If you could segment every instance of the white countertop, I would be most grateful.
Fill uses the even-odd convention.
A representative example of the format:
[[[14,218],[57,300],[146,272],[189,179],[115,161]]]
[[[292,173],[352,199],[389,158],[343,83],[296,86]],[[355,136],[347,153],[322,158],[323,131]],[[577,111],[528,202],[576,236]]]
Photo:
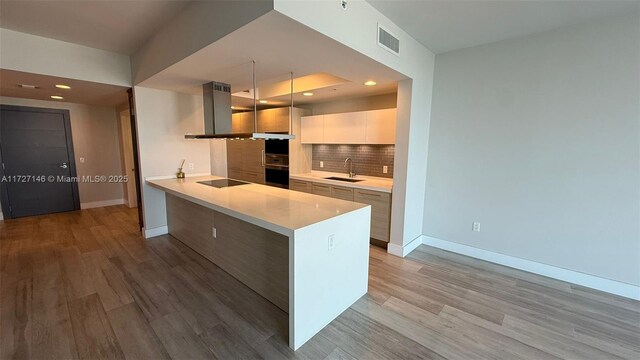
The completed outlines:
[[[324,179],[327,177],[335,177],[348,178],[348,175],[344,173],[338,173],[315,171],[309,173],[290,175],[290,178],[305,181],[310,181],[332,185],[369,190],[391,193],[393,185],[393,179],[389,178],[374,177],[357,175],[352,179],[358,179],[363,181],[353,183],[345,181],[333,180]]]
[[[289,236],[295,230],[342,215],[349,212],[369,206],[363,204],[316,195],[257,184],[251,183],[244,185],[222,188],[217,188],[197,183],[204,180],[223,179],[222,177],[209,175],[205,176],[188,177],[184,179],[145,179],[146,183],[155,188],[212,209],[268,229]]]

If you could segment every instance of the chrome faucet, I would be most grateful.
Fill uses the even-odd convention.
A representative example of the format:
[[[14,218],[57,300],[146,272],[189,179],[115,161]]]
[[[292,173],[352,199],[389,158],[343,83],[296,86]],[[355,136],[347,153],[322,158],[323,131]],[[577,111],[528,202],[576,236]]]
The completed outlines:
[[[350,166],[348,174],[350,178],[352,178],[356,176],[356,175],[353,168],[353,160],[350,158],[346,158],[344,164],[345,169],[347,167],[347,163],[350,162]]]

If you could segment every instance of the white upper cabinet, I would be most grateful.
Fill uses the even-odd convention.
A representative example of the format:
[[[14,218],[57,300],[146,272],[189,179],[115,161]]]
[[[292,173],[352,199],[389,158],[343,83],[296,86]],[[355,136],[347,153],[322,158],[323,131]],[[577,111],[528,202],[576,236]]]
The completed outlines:
[[[324,143],[329,144],[365,144],[366,112],[354,112],[352,113],[344,113],[324,115]]]
[[[381,109],[383,110],[366,111],[366,131],[365,142],[368,144],[395,144],[396,126],[396,109]]]
[[[313,116],[305,116],[301,118],[301,124],[300,139],[301,143],[306,144],[315,144],[324,143],[324,115],[317,115]]]
[[[396,109],[385,109],[379,110],[333,114],[309,116],[302,117],[301,124],[301,143],[308,144],[395,144],[396,124]]]

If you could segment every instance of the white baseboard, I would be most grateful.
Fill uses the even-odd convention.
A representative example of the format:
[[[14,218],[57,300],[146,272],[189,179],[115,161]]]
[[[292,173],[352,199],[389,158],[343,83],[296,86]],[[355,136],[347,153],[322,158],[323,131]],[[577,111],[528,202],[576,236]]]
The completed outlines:
[[[125,203],[125,199],[115,199],[113,200],[107,200],[103,201],[89,202],[81,203],[80,205],[81,209],[87,209],[101,207],[117,205],[120,205]]]
[[[168,234],[168,227],[166,226],[162,226],[158,227],[149,229],[143,228],[143,233],[145,238],[149,238],[166,234]]]
[[[422,235],[422,244],[456,253],[502,265],[563,281],[621,296],[637,300],[640,300],[640,286],[633,285],[562,268],[536,262],[460,244]]]
[[[414,250],[423,243],[422,235],[417,237],[409,243],[404,246],[396,245],[398,244],[389,243],[387,247],[387,252],[390,254],[401,257],[404,257]]]

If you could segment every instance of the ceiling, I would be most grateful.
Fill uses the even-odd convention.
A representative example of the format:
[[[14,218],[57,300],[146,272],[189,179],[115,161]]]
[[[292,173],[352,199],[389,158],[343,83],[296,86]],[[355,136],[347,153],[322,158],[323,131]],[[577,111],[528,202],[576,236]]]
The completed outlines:
[[[309,86],[299,89],[295,82],[294,104],[305,104],[323,102],[334,99],[369,96],[396,92],[398,80],[406,79],[405,76],[277,12],[270,12],[144,81],[139,86],[196,94],[202,94],[202,84],[212,81],[217,81],[231,84],[232,93],[244,91],[252,88],[252,60],[256,61],[257,90],[288,80],[290,71],[296,78],[323,73],[341,80],[332,83],[319,81],[317,87]],[[288,94],[266,98],[270,105],[288,105],[290,101]],[[247,100],[233,96],[233,106],[247,106]],[[366,86],[362,83],[369,80],[377,81],[376,86]],[[314,96],[303,96],[302,91],[312,91]]]
[[[4,69],[0,69],[0,96],[52,101],[57,101],[90,105],[114,107],[124,104],[128,102],[127,87],[123,87],[57,77],[9,70]],[[56,84],[68,85],[72,88],[67,90],[55,88]],[[19,84],[34,85],[38,87],[37,89],[20,87]],[[50,98],[53,95],[63,96],[64,100],[55,100]]]
[[[21,32],[78,44],[124,54],[131,54],[177,13],[191,1],[181,0],[162,1],[158,0],[90,1],[52,1],[0,0],[0,27]]]
[[[419,42],[436,54],[483,44],[571,25],[594,19],[640,11],[640,1],[627,1],[604,0],[598,1],[528,1],[522,0],[500,1],[470,1],[448,0],[399,1],[383,0],[366,0],[372,5]]]

